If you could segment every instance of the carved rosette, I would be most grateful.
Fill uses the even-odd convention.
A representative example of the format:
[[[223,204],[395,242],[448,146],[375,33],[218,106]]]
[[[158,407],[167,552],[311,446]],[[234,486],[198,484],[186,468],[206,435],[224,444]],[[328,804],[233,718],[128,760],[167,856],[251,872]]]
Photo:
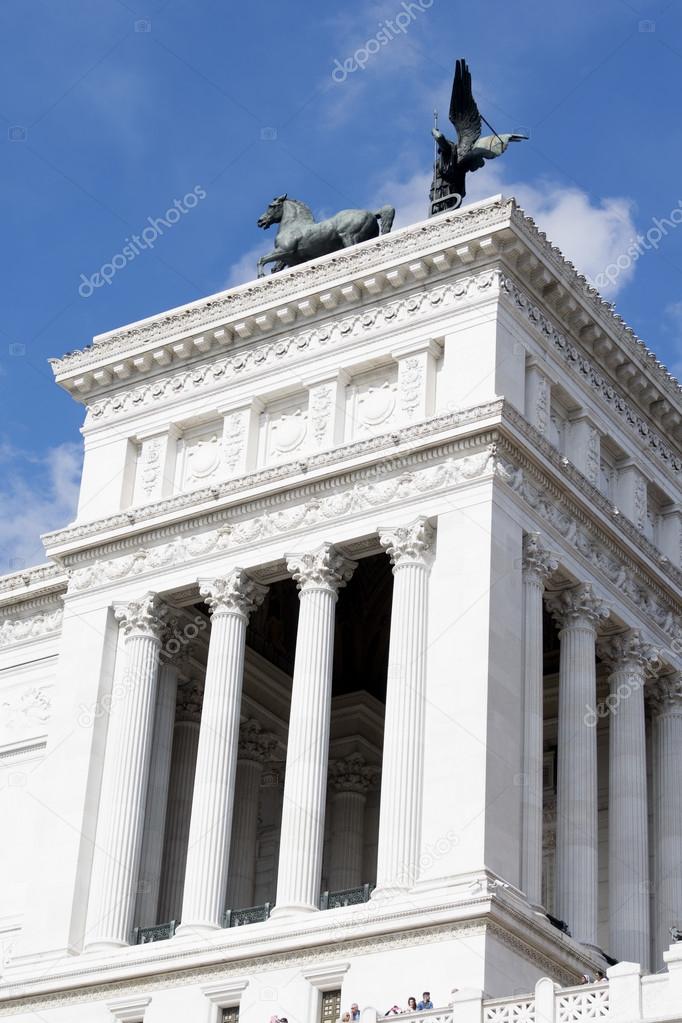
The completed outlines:
[[[286,555],[287,567],[302,592],[313,590],[331,590],[336,594],[350,579],[357,563],[342,556],[331,543],[323,543],[316,551],[299,554]]]
[[[250,719],[243,723],[240,729],[238,745],[238,759],[254,761],[262,764],[272,759],[278,745],[278,739],[274,734],[263,730],[258,721]]]
[[[203,698],[204,682],[197,679],[192,679],[187,682],[178,686],[176,701],[176,708],[175,717],[176,723],[193,723],[198,724],[200,721]]]
[[[261,585],[252,580],[243,569],[236,568],[225,577],[199,581],[199,591],[208,606],[212,616],[226,614],[237,615],[248,619],[251,612],[262,603],[267,592],[267,587]]]
[[[682,672],[675,672],[658,679],[650,693],[650,703],[652,711],[655,717],[667,716],[682,717]]]
[[[365,795],[377,782],[380,775],[380,770],[378,766],[368,764],[364,757],[358,753],[353,753],[346,757],[330,761],[328,775],[329,786],[336,792],[353,792]]]
[[[588,583],[562,590],[550,597],[548,605],[560,629],[571,627],[582,627],[596,630],[600,622],[609,618],[610,612],[607,606],[594,592],[592,585]]]
[[[644,642],[639,630],[633,629],[624,633],[605,638],[598,643],[598,651],[600,658],[606,662],[612,672],[625,672],[640,675],[646,672],[654,673],[660,664],[658,652],[653,646]]]
[[[391,560],[394,570],[409,565],[419,565],[427,568],[431,566],[435,552],[435,531],[426,517],[421,516],[408,526],[378,528],[380,544],[385,549]]]
[[[126,604],[116,605],[114,609],[116,620],[120,623],[126,638],[133,636],[143,636],[154,639],[160,642],[167,628],[169,610],[157,594],[149,592],[140,599]]]
[[[538,533],[524,534],[523,541],[523,549],[522,564],[525,577],[543,586],[546,580],[558,567],[558,562],[555,556],[542,544]]]

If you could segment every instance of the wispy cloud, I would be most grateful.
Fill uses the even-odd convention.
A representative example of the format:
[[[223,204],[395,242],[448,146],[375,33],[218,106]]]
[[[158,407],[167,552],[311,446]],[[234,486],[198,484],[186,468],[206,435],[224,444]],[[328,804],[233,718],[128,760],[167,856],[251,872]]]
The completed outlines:
[[[48,449],[40,455],[18,449],[6,441],[0,443],[0,505],[2,512],[0,519],[0,573],[16,571],[45,560],[40,534],[72,521],[75,513],[79,488],[82,453],[80,444],[64,443]]]
[[[265,242],[251,248],[245,252],[234,262],[229,267],[225,281],[222,289],[229,289],[256,279],[257,275],[257,263],[259,258],[273,248],[274,236],[269,244]],[[270,268],[266,268],[268,274]]]
[[[590,278],[596,278],[626,250],[638,233],[634,219],[635,203],[626,197],[607,197],[595,201],[584,191],[546,178],[527,183],[516,182],[507,177],[501,162],[490,165],[468,178],[466,204],[479,201],[499,193],[516,198],[520,205],[546,235],[580,271]],[[389,202],[397,206],[396,227],[402,227],[426,218],[428,214],[428,195],[431,179],[431,170],[417,172],[403,181],[395,172],[381,188],[381,193],[374,196],[373,201]],[[612,298],[633,279],[636,267],[635,262],[603,291],[605,297]]]

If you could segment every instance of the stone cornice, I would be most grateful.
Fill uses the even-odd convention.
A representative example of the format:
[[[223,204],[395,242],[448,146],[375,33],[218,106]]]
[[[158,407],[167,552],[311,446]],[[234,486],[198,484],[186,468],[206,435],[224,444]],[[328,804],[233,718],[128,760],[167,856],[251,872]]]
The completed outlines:
[[[432,943],[490,933],[541,966],[542,972],[555,974],[566,983],[576,980],[583,970],[600,962],[593,952],[556,931],[548,922],[532,916],[519,900],[487,894],[461,902],[426,895],[417,909],[412,895],[409,905],[390,905],[381,912],[377,906],[343,907],[288,926],[285,934],[272,922],[255,933],[248,927],[217,932],[212,942],[160,942],[124,949],[124,955],[102,960],[88,956],[74,957],[68,964],[40,965],[35,976],[6,976],[0,984],[0,1012],[23,1009],[35,1012],[67,1005],[140,995],[157,990],[249,976],[272,971],[335,963],[342,957],[367,955],[375,951]]]
[[[638,452],[642,444],[667,473],[680,473],[682,460],[676,453],[677,444],[671,445],[652,427],[649,414],[642,415],[622,387],[615,382],[617,371],[609,376],[598,361],[566,334],[561,332],[518,282],[499,268],[489,267],[478,272],[368,308],[309,330],[290,334],[239,350],[233,354],[194,364],[191,368],[181,368],[139,385],[117,390],[93,402],[89,407],[88,422],[92,424],[114,417],[136,416],[146,407],[223,387],[225,382],[272,370],[280,363],[304,358],[312,352],[323,352],[331,347],[336,351],[364,333],[406,325],[412,320],[424,323],[425,317],[437,315],[447,308],[500,296],[528,325],[577,380],[581,387],[588,386],[607,416],[613,415],[633,438]]]
[[[447,277],[452,284],[454,274],[473,266],[489,266],[492,259],[505,261],[543,305],[564,324],[586,352],[594,351],[616,385],[620,377],[647,417],[659,421],[665,431],[679,428],[682,421],[681,386],[626,324],[511,200],[497,198],[417,224],[387,236],[191,304],[96,338],[92,346],[52,361],[57,380],[79,398],[98,393],[118,402],[113,392],[132,388],[136,379],[145,378],[155,387],[154,375],[169,365],[194,364],[208,351],[214,358],[231,346],[237,355],[247,356],[259,337],[278,341],[291,324],[313,323],[350,308],[362,315],[368,299],[396,290],[407,291],[427,278]]]
[[[96,337],[91,345],[50,361],[57,380],[140,350],[149,350],[155,344],[187,337],[201,331],[205,332],[198,347],[190,344],[195,351],[232,342],[234,338],[251,338],[255,333],[270,332],[273,324],[299,320],[346,302],[356,302],[361,296],[376,293],[376,283],[331,295],[328,302],[309,300],[303,308],[294,300],[313,291],[322,293],[330,285],[344,286],[346,280],[386,266],[391,269],[403,259],[408,262],[399,278],[386,281],[389,287],[401,286],[406,278],[421,279],[428,268],[414,266],[414,253],[453,245],[480,232],[509,224],[514,203],[499,196],[491,200],[408,227],[393,233],[228,291],[205,298]],[[226,332],[217,339],[209,335],[209,327]],[[460,259],[462,266],[470,262],[468,250]],[[277,316],[277,304],[288,311],[284,316]],[[152,360],[145,366],[134,367],[146,373]],[[446,270],[451,261],[446,257],[442,264]]]
[[[511,218],[513,224],[523,235],[529,245],[537,246],[546,260],[558,275],[570,279],[577,287],[590,312],[591,316],[613,335],[643,371],[654,378],[657,386],[661,388],[669,395],[671,402],[679,407],[682,396],[682,385],[656,356],[615,311],[614,306],[602,298],[600,294],[563,254],[560,249],[551,243],[544,232],[539,230],[534,220],[530,217],[514,202]]]
[[[499,269],[489,268],[439,284],[430,289],[404,295],[349,312],[339,309],[335,317],[308,328],[273,335],[272,331],[264,331],[265,337],[224,355],[215,352],[211,358],[193,362],[191,366],[175,364],[164,373],[138,383],[136,379],[92,398],[88,406],[88,426],[108,419],[139,415],[140,410],[152,405],[224,387],[225,383],[272,371],[293,360],[297,362],[332,349],[336,352],[356,342],[359,336],[382,330],[394,332],[400,327],[419,321],[423,326],[426,317],[436,315],[445,309],[497,297],[500,274]]]
[[[56,599],[59,594],[65,592],[67,581],[67,577],[63,567],[53,562],[31,567],[11,574],[0,576],[0,606],[8,602],[14,605],[20,602],[28,601],[39,596],[51,594]]]
[[[682,459],[633,407],[624,390],[610,380],[599,366],[566,335],[557,329],[549,318],[537,307],[524,290],[510,277],[502,275],[500,281],[500,291],[551,346],[553,353],[558,356],[567,368],[577,376],[583,386],[588,385],[602,404],[606,405],[609,412],[616,415],[624,426],[636,434],[638,443],[646,445],[651,453],[661,461],[668,472],[680,473],[682,469]]]

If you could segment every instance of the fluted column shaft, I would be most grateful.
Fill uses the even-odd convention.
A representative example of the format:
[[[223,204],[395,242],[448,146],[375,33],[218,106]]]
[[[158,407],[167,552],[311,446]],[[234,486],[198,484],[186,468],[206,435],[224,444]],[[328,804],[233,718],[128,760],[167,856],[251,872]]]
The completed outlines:
[[[537,533],[524,536],[523,585],[524,619],[524,721],[522,879],[522,887],[529,902],[538,908],[542,903],[543,783],[543,699],[544,695],[543,668],[543,598],[545,582],[550,573],[558,567],[557,561],[541,546]]]
[[[599,620],[608,616],[608,611],[594,595],[589,585],[562,591],[552,605],[560,627],[560,664],[558,742],[556,891],[557,915],[567,923],[574,939],[587,944],[597,945],[598,869],[597,730],[588,712],[596,707],[596,631]]]
[[[331,810],[332,820],[328,886],[332,892],[356,887],[372,879],[363,877],[363,867],[365,832],[365,813],[368,789],[378,775],[378,768],[367,765],[362,754],[352,754],[344,759],[333,761],[330,765]]]
[[[655,970],[662,969],[663,953],[671,942],[670,928],[682,926],[682,673],[659,679],[653,703],[654,842],[654,892],[655,960],[653,966]]]
[[[600,645],[600,655],[610,666],[609,774],[609,952],[619,960],[638,963],[646,970],[650,955],[649,865],[646,738],[644,692],[647,664],[654,661],[653,651],[642,644],[638,632],[632,631]]]
[[[249,721],[241,729],[236,775],[235,802],[232,831],[230,865],[228,880],[226,907],[235,909],[246,908],[254,905],[260,789],[264,762],[273,755],[276,745],[276,739],[271,733],[263,732],[256,721]]]
[[[335,609],[339,589],[350,577],[355,565],[339,555],[331,544],[324,544],[314,553],[288,556],[289,570],[298,583],[300,604],[296,646],[287,752],[275,915],[319,910],[330,721]]]
[[[379,537],[393,564],[394,584],[391,617],[378,844],[376,898],[389,891],[410,889],[417,880],[420,848],[422,815],[428,597],[428,579],[432,558],[434,533],[426,518],[420,518],[409,526],[379,530]]]
[[[167,812],[178,673],[172,663],[160,667],[153,735],[149,781],[146,803],[146,814],[139,873],[139,891],[135,915],[138,926],[152,926],[160,921],[157,915],[158,911],[165,824]]]
[[[199,738],[199,727],[201,707],[201,687],[194,681],[179,690],[174,730],[168,802],[158,914],[159,922],[167,922],[180,919],[184,886],[192,802]]]
[[[86,946],[88,950],[109,949],[125,945],[131,940],[143,833],[159,666],[159,653],[165,610],[154,594],[147,594],[142,600],[114,609],[124,631],[126,666],[124,676],[117,684],[119,690],[112,699],[100,801],[86,928]]]
[[[227,578],[200,583],[200,592],[206,599],[212,614],[212,623],[205,682],[188,846],[181,924],[177,934],[211,931],[221,927],[225,904],[235,776],[247,622],[249,613],[264,597],[265,589],[249,579],[242,570],[236,569]]]

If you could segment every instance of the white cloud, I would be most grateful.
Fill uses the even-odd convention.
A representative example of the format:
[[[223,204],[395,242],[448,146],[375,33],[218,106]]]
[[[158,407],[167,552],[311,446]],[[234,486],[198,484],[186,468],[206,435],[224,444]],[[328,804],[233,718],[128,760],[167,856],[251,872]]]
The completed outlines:
[[[542,179],[529,183],[515,183],[505,179],[503,166],[490,163],[486,168],[468,177],[466,204],[480,201],[498,193],[515,197],[520,205],[546,235],[581,272],[594,280],[627,251],[638,235],[633,217],[635,205],[632,200],[622,197],[606,197],[596,202],[585,192],[574,186],[567,187],[550,180]],[[373,201],[389,202],[397,207],[396,227],[402,227],[426,218],[431,175],[431,171],[416,173],[406,181],[388,180]],[[634,259],[628,268],[618,273],[613,284],[601,289],[605,297],[612,298],[634,277],[636,263]]]
[[[81,445],[73,443],[64,443],[48,449],[41,456],[19,450],[8,443],[0,443],[0,506],[3,512],[0,522],[0,573],[11,572],[46,560],[40,537],[42,533],[66,524],[73,519],[77,503],[82,457]]]
[[[272,240],[270,244],[266,243],[255,246],[244,253],[230,266],[223,286],[224,290],[255,280],[257,276],[257,262],[260,257],[270,251],[273,246]],[[269,272],[269,267],[266,267],[266,272]]]

